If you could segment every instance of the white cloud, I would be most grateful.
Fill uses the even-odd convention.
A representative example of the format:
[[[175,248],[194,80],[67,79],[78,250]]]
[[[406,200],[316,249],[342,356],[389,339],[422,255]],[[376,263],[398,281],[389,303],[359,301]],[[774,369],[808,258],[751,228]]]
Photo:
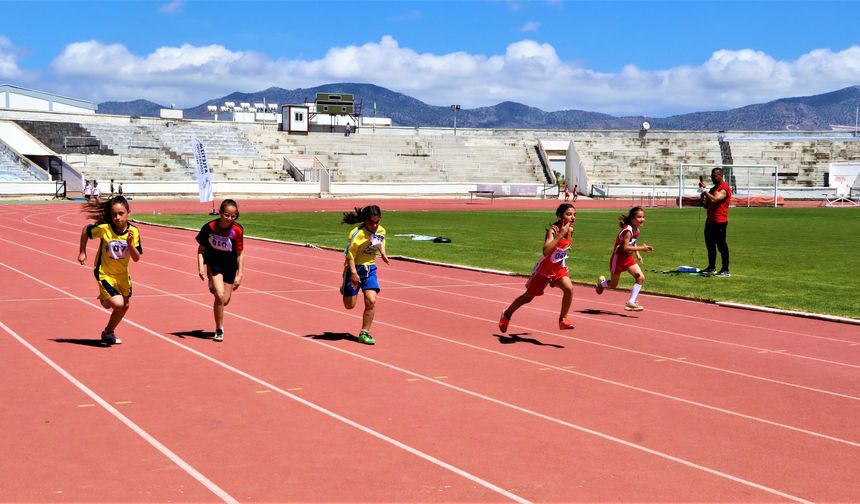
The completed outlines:
[[[751,49],[714,51],[703,64],[648,71],[631,64],[614,73],[598,72],[574,61],[562,61],[552,45],[524,39],[509,45],[502,54],[487,55],[453,52],[444,54],[422,53],[400,46],[396,39],[385,35],[377,42],[331,48],[323,57],[313,60],[272,58],[262,53],[231,50],[220,45],[161,47],[146,55],[134,55],[124,45],[87,41],[69,44],[51,65],[68,95],[98,101],[144,98],[161,103],[175,103],[187,107],[234,91],[253,92],[273,86],[286,88],[309,87],[332,82],[369,82],[401,92],[433,105],[459,103],[468,108],[491,105],[508,99],[547,110],[580,109],[622,115],[663,116],[676,113],[730,108],[784,97],[821,93],[860,83],[860,47],[855,46],[836,52],[826,49],[813,50],[794,61],[780,61],[765,53]],[[0,39],[0,76],[4,61],[11,61],[11,68],[16,70],[15,61]]]
[[[520,29],[520,31],[525,33],[538,31],[540,29],[541,23],[536,21],[529,21],[524,24]]]
[[[16,52],[10,40],[4,37],[0,36],[0,78],[11,79],[21,78],[22,72],[18,66]]]
[[[176,14],[181,13],[184,9],[184,0],[171,0],[171,1],[163,5],[159,8],[159,12],[164,13],[172,14]]]

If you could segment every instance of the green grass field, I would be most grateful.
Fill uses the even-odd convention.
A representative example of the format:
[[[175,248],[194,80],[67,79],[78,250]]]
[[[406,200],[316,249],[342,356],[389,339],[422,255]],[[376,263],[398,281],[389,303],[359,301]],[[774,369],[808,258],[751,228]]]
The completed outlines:
[[[731,210],[728,240],[731,253],[731,278],[706,278],[698,276],[660,273],[684,265],[705,268],[707,260],[703,239],[704,211],[697,209],[648,209],[639,240],[654,246],[654,253],[643,254],[646,277],[644,291],[708,300],[729,301],[802,311],[860,318],[860,266],[857,252],[860,248],[860,210],[847,208],[735,208]],[[384,212],[382,223],[388,234],[388,254],[528,274],[539,257],[546,228],[555,219],[551,213],[540,211],[408,212]],[[340,223],[341,213],[242,213],[241,221],[248,235],[336,248],[344,248],[349,227]],[[618,228],[617,217],[620,212],[579,210],[570,260],[571,276],[575,281],[593,284],[599,275],[608,275],[608,261]],[[212,217],[206,215],[146,215],[140,220],[196,229]],[[450,237],[453,243],[441,244],[394,236],[398,234],[415,234]],[[620,286],[628,289],[632,283],[631,276],[624,274]]]

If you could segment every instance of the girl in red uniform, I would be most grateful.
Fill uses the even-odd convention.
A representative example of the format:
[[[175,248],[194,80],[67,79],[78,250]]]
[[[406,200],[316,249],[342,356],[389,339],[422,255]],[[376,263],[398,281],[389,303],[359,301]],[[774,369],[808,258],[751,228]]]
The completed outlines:
[[[243,248],[244,228],[235,221],[239,216],[237,203],[231,199],[226,199],[221,202],[219,218],[206,223],[195,238],[198,245],[197,260],[199,277],[203,280],[208,279],[210,292],[214,295],[213,311],[216,327],[214,341],[223,341],[224,333],[223,323],[224,309],[230,302],[233,291],[240,286],[244,271],[244,253]]]
[[[621,274],[625,271],[629,272],[636,282],[631,290],[630,296],[624,308],[628,311],[641,311],[645,309],[638,304],[637,298],[646,278],[635,258],[642,262],[640,251],[651,252],[653,248],[646,244],[638,245],[639,229],[645,222],[644,208],[636,206],[630,209],[627,215],[619,215],[619,221],[620,231],[616,237],[613,251],[610,262],[611,279],[608,283],[604,276],[600,276],[596,286],[597,294],[602,294],[605,288],[617,288]]]
[[[526,283],[526,292],[517,297],[503,313],[499,321],[499,328],[502,333],[506,332],[513,313],[522,306],[532,301],[534,297],[542,295],[547,285],[560,288],[563,294],[559,322],[559,329],[571,329],[575,327],[568,321],[568,314],[572,301],[573,287],[566,261],[572,240],[573,225],[576,219],[576,209],[570,203],[562,203],[555,212],[558,219],[547,231],[543,248],[543,257],[535,266],[532,274]]]

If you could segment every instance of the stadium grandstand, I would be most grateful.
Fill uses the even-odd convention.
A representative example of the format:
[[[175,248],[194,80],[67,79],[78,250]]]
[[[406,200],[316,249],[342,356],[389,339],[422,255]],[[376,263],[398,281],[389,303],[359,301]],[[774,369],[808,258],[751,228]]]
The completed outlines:
[[[738,194],[778,194],[780,198],[818,199],[834,190],[829,177],[831,166],[860,167],[860,140],[852,131],[788,132],[730,132],[632,131],[588,131],[484,129],[363,125],[357,106],[341,116],[326,115],[325,127],[302,126],[305,131],[290,131],[267,103],[263,110],[267,120],[254,120],[253,105],[248,120],[189,120],[172,110],[158,118],[94,114],[95,107],[82,101],[5,85],[0,87],[0,196],[62,197],[79,194],[84,180],[96,180],[104,187],[112,179],[123,182],[126,194],[158,197],[197,194],[192,137],[204,143],[216,193],[253,197],[385,195],[398,196],[432,195],[467,196],[477,191],[537,198],[558,197],[560,184],[576,185],[583,196],[627,198],[648,193],[669,198],[695,194],[695,183],[712,165],[739,166],[730,173]],[[309,117],[320,116],[312,104],[280,105],[283,116],[309,110]],[[345,123],[357,129],[348,138],[342,133]]]

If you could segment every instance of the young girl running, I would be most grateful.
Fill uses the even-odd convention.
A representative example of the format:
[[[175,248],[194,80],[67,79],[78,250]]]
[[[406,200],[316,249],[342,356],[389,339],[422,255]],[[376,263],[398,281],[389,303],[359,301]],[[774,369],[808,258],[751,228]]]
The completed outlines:
[[[628,311],[641,311],[645,309],[637,303],[637,297],[644,283],[645,277],[633,254],[642,262],[640,251],[651,252],[654,248],[647,244],[637,245],[639,234],[639,228],[645,223],[645,213],[643,208],[638,206],[630,209],[627,215],[619,215],[619,221],[620,231],[616,237],[613,251],[610,261],[611,279],[608,283],[604,276],[600,276],[596,286],[596,294],[602,294],[605,288],[613,289],[617,287],[621,274],[625,271],[629,272],[636,282],[631,290],[630,296],[624,308]]]
[[[558,219],[547,231],[543,248],[543,257],[535,266],[531,276],[526,283],[526,291],[515,299],[503,313],[499,321],[499,329],[505,333],[511,320],[513,313],[522,306],[532,301],[534,297],[542,295],[547,285],[560,288],[563,294],[559,322],[559,329],[573,329],[573,325],[568,321],[568,314],[572,301],[573,287],[566,261],[571,244],[573,228],[576,218],[576,209],[570,203],[563,203],[556,209],[556,215]]]
[[[362,319],[362,326],[358,339],[362,344],[375,345],[375,340],[369,332],[374,318],[377,295],[380,289],[376,271],[375,258],[378,253],[386,264],[390,263],[385,246],[385,230],[380,224],[382,212],[378,206],[372,205],[356,209],[352,212],[344,213],[342,223],[359,225],[351,229],[348,235],[348,244],[344,252],[345,258],[343,280],[340,290],[343,296],[344,308],[352,309],[356,306],[359,289],[364,293],[364,311]]]
[[[240,216],[237,204],[233,199],[224,199],[220,206],[220,217],[203,225],[196,237],[198,245],[197,257],[198,273],[202,281],[208,279],[210,293],[214,295],[213,309],[215,322],[215,341],[223,341],[224,333],[223,323],[224,309],[230,302],[233,291],[239,288],[243,277],[244,263],[243,240],[245,229],[235,221]]]
[[[101,203],[96,199],[84,205],[84,212],[97,223],[83,227],[80,239],[78,262],[85,265],[87,259],[86,244],[89,239],[101,239],[94,266],[94,273],[99,285],[99,300],[104,308],[112,311],[109,321],[101,334],[101,342],[106,345],[122,344],[122,340],[116,337],[114,331],[128,310],[132,289],[128,266],[129,260],[139,261],[142,251],[138,228],[128,223],[129,215],[129,204],[123,196],[117,196]]]

